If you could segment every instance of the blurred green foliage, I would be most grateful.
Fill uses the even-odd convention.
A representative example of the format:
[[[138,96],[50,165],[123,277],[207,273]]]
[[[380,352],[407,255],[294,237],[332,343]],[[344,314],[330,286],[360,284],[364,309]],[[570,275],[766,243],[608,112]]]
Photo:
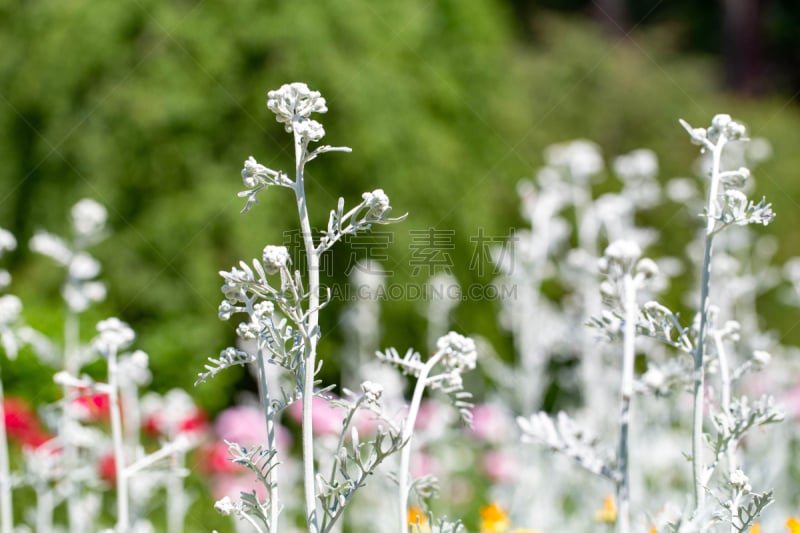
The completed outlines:
[[[240,217],[241,163],[248,155],[273,168],[292,169],[291,139],[265,108],[266,91],[291,81],[304,81],[327,97],[330,112],[322,118],[330,144],[352,146],[353,154],[331,154],[310,165],[308,182],[313,223],[322,228],[339,195],[354,203],[365,189],[385,188],[397,213],[410,212],[407,222],[394,228],[385,263],[394,283],[425,283],[427,268],[412,277],[412,230],[453,230],[453,270],[463,285],[490,282],[493,270],[483,255],[484,272],[468,268],[477,249],[470,239],[480,231],[497,237],[520,225],[514,184],[536,172],[545,145],[581,136],[598,142],[609,157],[645,145],[660,154],[663,177],[688,174],[696,152],[677,123],[678,116],[702,125],[716,112],[729,112],[773,143],[776,156],[757,173],[758,191],[773,201],[779,218],[770,230],[789,237],[798,223],[796,169],[800,131],[797,109],[782,95],[756,101],[725,96],[716,88],[716,64],[710,59],[677,55],[672,29],[655,26],[626,38],[608,39],[586,20],[557,18],[540,12],[535,21],[536,43],[514,41],[512,14],[503,2],[488,0],[287,2],[246,0],[213,2],[138,0],[104,3],[81,0],[0,0],[0,151],[1,225],[11,230],[23,244],[37,228],[62,229],[70,205],[87,195],[109,206],[114,236],[96,248],[110,287],[110,300],[83,321],[83,337],[91,337],[94,320],[110,314],[131,322],[139,336],[138,347],[150,352],[156,390],[190,386],[205,359],[233,341],[233,325],[216,321],[220,279],[215,272],[259,254],[264,244],[284,241],[284,231],[296,228],[293,199],[286,190],[269,190],[249,214]],[[15,292],[25,300],[28,321],[57,336],[60,330],[59,275],[46,259],[34,257],[23,247],[11,258]],[[424,347],[425,327],[419,301],[392,301],[384,304],[384,345]],[[466,301],[455,314],[458,330],[485,335],[509,358],[510,344],[496,324],[494,303]],[[222,408],[248,380],[233,370],[196,390],[200,403],[212,412]],[[337,326],[343,302],[333,302],[323,315],[322,353],[331,372],[342,340]],[[676,209],[674,213],[659,212],[648,222],[664,230],[663,248],[685,241],[692,224]],[[367,251],[342,245],[331,252],[336,276],[327,283],[343,283],[342,270]],[[792,327],[784,308],[769,306],[766,316],[777,325]],[[783,239],[781,257],[800,253],[800,242]],[[8,384],[11,393],[29,384],[21,377]]]
[[[268,167],[292,168],[291,139],[265,108],[266,92],[287,82],[304,81],[327,97],[330,112],[322,117],[329,144],[352,146],[353,154],[330,154],[309,166],[308,184],[313,222],[322,228],[339,195],[355,203],[363,191],[384,187],[397,213],[410,212],[407,222],[395,227],[384,266],[395,273],[390,282],[424,284],[427,269],[412,277],[412,230],[438,229],[453,232],[452,263],[462,285],[491,282],[493,268],[482,254],[483,272],[469,268],[476,252],[473,235],[502,236],[523,223],[517,212],[516,181],[534,175],[546,145],[582,136],[597,141],[608,156],[647,146],[659,153],[663,177],[689,174],[695,152],[677,118],[702,126],[717,112],[729,112],[774,145],[774,157],[756,172],[757,190],[773,202],[779,218],[767,231],[781,236],[781,259],[800,253],[794,231],[800,223],[800,183],[794,177],[800,156],[800,116],[788,97],[779,95],[756,101],[721,95],[716,81],[718,65],[709,58],[680,56],[672,29],[655,26],[626,38],[608,38],[586,20],[558,18],[540,12],[535,21],[536,43],[522,43],[513,38],[514,17],[502,2],[491,0],[285,2],[248,0],[192,1],[0,0],[0,225],[12,231],[23,246],[10,259],[15,292],[24,299],[27,321],[53,335],[60,336],[62,311],[58,291],[61,275],[47,259],[32,256],[23,244],[38,227],[56,232],[64,227],[69,207],[82,197],[90,196],[109,207],[114,236],[96,248],[110,289],[110,299],[83,319],[83,337],[91,338],[95,320],[114,314],[131,323],[139,336],[136,346],[150,353],[156,391],[179,386],[194,392],[202,406],[214,413],[231,402],[238,388],[252,386],[242,372],[230,371],[194,390],[192,384],[205,359],[233,341],[233,325],[216,320],[220,280],[216,272],[258,255],[265,244],[281,242],[297,222],[289,191],[269,190],[250,214],[240,216],[241,162],[251,154]],[[384,303],[384,345],[425,347],[424,302],[399,300]],[[7,392],[51,401],[58,397],[47,370],[25,356],[3,369]],[[457,330],[487,336],[505,357],[512,357],[511,344],[497,326],[494,302],[465,301],[454,316]],[[689,239],[693,221],[677,206],[654,212],[648,222],[664,232],[660,246],[667,251]],[[334,302],[323,314],[321,351],[331,377],[343,337],[337,323],[344,302]],[[764,301],[766,324],[795,342],[800,336],[792,314],[774,300]],[[345,283],[343,272],[353,258],[370,255],[360,247],[340,245],[331,252],[336,276],[327,283]],[[202,496],[191,513],[207,527],[220,521]]]

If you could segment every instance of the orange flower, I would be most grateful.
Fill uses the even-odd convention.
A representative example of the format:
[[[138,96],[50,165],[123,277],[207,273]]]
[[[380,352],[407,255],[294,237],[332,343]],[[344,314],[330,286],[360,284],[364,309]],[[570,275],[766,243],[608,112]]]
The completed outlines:
[[[427,518],[423,512],[420,508],[413,506],[409,506],[407,513],[407,517],[408,525],[414,526],[418,524],[423,525],[427,522]]]
[[[511,525],[509,518],[503,509],[497,503],[493,503],[480,509],[481,523],[481,533],[506,533],[509,529]]]
[[[800,533],[800,521],[796,518],[792,516],[788,518],[785,524],[790,533]]]
[[[750,533],[761,533],[761,528],[759,523],[754,523],[751,528],[750,531]]]
[[[617,512],[613,495],[609,495],[604,500],[603,507],[595,513],[595,521],[612,524],[616,522],[617,516]]]

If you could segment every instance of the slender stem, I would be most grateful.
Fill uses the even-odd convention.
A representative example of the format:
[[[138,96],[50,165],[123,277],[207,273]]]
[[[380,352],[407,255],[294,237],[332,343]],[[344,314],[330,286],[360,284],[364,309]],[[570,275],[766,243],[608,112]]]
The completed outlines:
[[[119,393],[117,359],[116,348],[112,348],[108,356],[108,363],[109,395],[111,426],[117,485],[117,533],[127,532],[130,526],[127,478],[125,453],[123,439],[123,432],[119,402]]]
[[[7,437],[5,423],[0,423],[0,530],[3,533],[12,533],[14,528],[13,523],[13,512],[10,467]],[[4,397],[4,393],[2,385],[2,379],[0,379],[0,418],[5,422]]]
[[[693,470],[695,512],[703,506],[705,499],[705,493],[703,485],[704,465],[702,455],[703,429],[705,336],[707,327],[713,238],[713,234],[717,212],[717,199],[719,183],[720,164],[722,148],[727,140],[722,136],[712,150],[713,164],[706,212],[707,220],[701,287],[701,295],[699,308],[700,318],[697,342],[695,350],[693,377],[694,381],[693,390],[692,464]]]
[[[53,493],[46,483],[38,483],[35,488],[36,494],[36,531],[53,531],[53,507],[54,509]]]
[[[630,410],[633,391],[633,385],[635,354],[635,327],[637,310],[636,297],[636,287],[630,273],[625,273],[623,279],[625,320],[624,326],[623,361],[621,385],[620,416],[620,429],[618,453],[618,466],[620,478],[616,485],[618,508],[619,508],[616,529],[617,533],[628,533],[630,529],[630,503],[628,438],[631,415]]]
[[[183,533],[183,528],[186,510],[187,506],[186,497],[183,485],[183,479],[179,474],[174,474],[168,477],[166,488],[167,506],[167,529],[168,533]],[[185,461],[185,453],[181,451],[171,455],[171,459],[173,471],[177,472],[184,467]]]
[[[264,341],[259,339],[257,358],[258,366],[258,383],[267,432],[267,449],[276,451],[268,460],[267,479],[270,503],[268,521],[270,533],[277,533],[278,529],[279,501],[277,454],[274,414],[270,399],[266,373],[265,355],[263,345]]]
[[[304,187],[304,172],[306,144],[295,129],[294,135],[295,143],[296,169],[295,191],[302,235],[304,241],[308,272],[309,296],[307,329],[308,335],[305,349],[302,404],[302,442],[304,473],[304,488],[307,524],[310,533],[318,533],[319,529],[317,520],[313,444],[312,409],[316,364],[316,356],[319,298],[319,257],[315,248],[311,231]]]
[[[408,484],[410,461],[412,448],[411,440],[423,393],[427,383],[429,373],[442,356],[442,352],[437,352],[423,367],[417,380],[408,414],[403,427],[403,448],[401,454],[400,466],[398,474],[399,496],[399,526],[398,533],[408,533],[408,526],[407,510],[409,489]]]
[[[721,411],[726,414],[730,413],[731,384],[731,380],[727,354],[721,335],[720,331],[714,331],[713,337],[719,361],[721,394]],[[726,448],[726,454],[728,475],[732,474],[738,467],[738,463],[736,455],[736,443],[733,439]],[[730,511],[733,517],[738,516],[738,508],[740,491],[734,488],[732,490],[733,496]],[[731,522],[731,533],[736,533],[736,527]]]
[[[80,370],[79,351],[79,334],[80,328],[79,315],[69,308],[66,313],[64,328],[64,370],[71,376],[77,377]],[[71,441],[67,434],[72,423],[72,411],[68,406],[63,409],[59,425],[59,431],[65,466],[68,472],[77,467],[79,461],[78,450]],[[69,475],[64,477],[69,533],[78,533],[82,528],[80,517],[78,495],[78,489],[74,480]],[[68,397],[70,388],[66,385],[62,387],[64,398]]]

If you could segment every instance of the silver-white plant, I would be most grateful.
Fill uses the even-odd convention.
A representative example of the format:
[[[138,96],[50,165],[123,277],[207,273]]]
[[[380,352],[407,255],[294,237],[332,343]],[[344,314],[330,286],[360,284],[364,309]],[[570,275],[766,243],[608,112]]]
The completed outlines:
[[[370,229],[373,225],[397,223],[406,217],[392,218],[389,198],[381,188],[365,193],[354,207],[346,209],[343,197],[330,213],[326,229],[317,237],[311,229],[305,185],[305,165],[327,152],[350,152],[349,148],[324,145],[313,149],[309,146],[325,136],[324,126],[312,118],[310,114],[327,112],[325,98],[302,83],[291,83],[268,93],[267,106],[294,139],[295,165],[293,176],[264,166],[251,157],[245,161],[242,176],[246,189],[238,195],[247,199],[244,213],[256,203],[258,194],[272,185],[293,190],[304,247],[306,272],[294,268],[288,248],[271,245],[264,248],[262,257],[222,272],[224,299],[219,309],[220,319],[227,320],[235,314],[245,314],[248,318],[237,326],[237,334],[242,340],[255,341],[255,349],[226,348],[217,358],[211,358],[197,381],[202,382],[228,367],[255,363],[258,368],[259,391],[269,440],[261,447],[247,449],[230,442],[232,460],[252,470],[270,494],[265,503],[252,494],[242,494],[242,501],[222,500],[216,504],[219,512],[240,516],[259,531],[277,532],[281,510],[279,464],[284,450],[277,450],[274,427],[282,410],[294,401],[302,401],[302,437],[303,485],[307,531],[314,533],[331,531],[356,491],[388,456],[402,449],[408,451],[413,422],[424,386],[435,386],[461,398],[461,372],[474,365],[474,348],[470,351],[467,339],[450,337],[426,364],[411,354],[403,360],[389,351],[381,356],[417,376],[418,382],[408,419],[400,425],[380,411],[381,385],[364,381],[360,393],[349,393],[341,400],[330,400],[331,404],[344,410],[344,420],[329,475],[317,473],[313,439],[312,400],[315,395],[325,397],[332,386],[322,387],[315,377],[321,365],[317,357],[317,344],[320,337],[319,313],[328,301],[321,294],[319,273],[320,257],[343,237]],[[351,425],[357,410],[371,409],[379,420],[377,434],[365,441]],[[290,376],[290,389],[272,390],[268,385],[267,372],[282,371]],[[404,507],[409,488],[407,480],[408,459],[405,452],[399,476],[401,497]],[[436,364],[444,365],[445,372],[431,376],[431,371]],[[404,532],[407,528],[404,509],[399,518]]]
[[[606,309],[589,321],[605,338],[623,343],[618,446],[616,455],[604,451],[599,443],[564,414],[553,420],[543,413],[519,420],[524,440],[535,441],[567,455],[590,471],[615,482],[617,496],[616,531],[623,533],[631,530],[629,467],[629,438],[631,433],[631,400],[635,394],[667,395],[673,389],[687,387],[693,392],[691,453],[694,502],[692,508],[662,523],[664,531],[708,531],[719,523],[732,533],[748,531],[764,508],[772,501],[772,492],[755,492],[737,457],[737,444],[749,429],[782,420],[769,395],[754,401],[733,396],[733,386],[746,372],[759,369],[769,362],[769,354],[762,350],[751,351],[738,366],[734,366],[731,355],[740,339],[738,321],[720,319],[719,309],[711,304],[711,265],[714,237],[727,228],[752,224],[767,225],[774,217],[770,204],[763,199],[758,202],[749,201],[741,189],[751,173],[745,166],[730,171],[722,168],[723,150],[730,142],[746,140],[744,127],[726,115],[717,115],[709,128],[693,128],[681,121],[695,143],[711,155],[708,192],[704,209],[705,223],[699,309],[694,323],[683,325],[678,314],[654,300],[640,305],[636,292],[657,280],[658,268],[655,262],[641,258],[641,251],[635,242],[617,241],[610,243],[600,263],[600,270],[607,278],[599,287]],[[647,371],[637,377],[634,368],[636,346],[648,337],[678,350],[678,356],[661,362],[650,353],[647,358]],[[637,166],[633,160],[617,160],[618,172],[634,172]],[[704,427],[704,410],[708,410],[713,432]],[[704,460],[704,443],[711,447],[711,461]],[[719,375],[713,387],[707,383],[706,374]],[[642,157],[642,173],[650,166]]]

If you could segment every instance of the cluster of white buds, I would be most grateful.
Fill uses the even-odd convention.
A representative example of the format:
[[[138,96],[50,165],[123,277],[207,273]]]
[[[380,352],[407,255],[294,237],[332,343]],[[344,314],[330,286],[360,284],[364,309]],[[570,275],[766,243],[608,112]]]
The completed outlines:
[[[384,388],[381,384],[370,381],[364,381],[361,385],[361,389],[364,394],[364,397],[367,404],[373,406],[378,406],[383,393]]]
[[[2,228],[0,228],[0,257],[7,251],[11,251],[15,249],[17,244],[13,234]],[[5,289],[11,282],[11,275],[4,269],[0,269],[0,289]]]
[[[597,144],[587,140],[580,139],[567,143],[550,145],[545,151],[545,158],[549,166],[566,169],[572,177],[583,180],[600,173],[605,168],[601,152]]]
[[[598,262],[598,267],[601,272],[611,275],[615,272],[624,273],[628,273],[632,270],[635,263],[641,256],[641,249],[637,244],[631,241],[623,240],[617,240],[607,246],[605,250],[604,255]]]
[[[325,132],[321,124],[309,118],[312,112],[323,113],[327,112],[326,102],[319,91],[311,91],[305,83],[297,83],[285,84],[277,90],[269,91],[267,105],[268,109],[274,113],[277,121],[284,124],[287,132],[295,132],[307,141],[318,141],[324,136]]]
[[[77,235],[83,237],[94,237],[100,234],[105,227],[107,219],[107,211],[105,207],[94,200],[87,198],[81,200],[72,207],[71,212],[71,216],[73,227]]]
[[[264,269],[267,274],[275,274],[286,268],[291,261],[287,247],[281,246],[268,245],[263,249],[262,258]]]
[[[383,189],[377,189],[371,192],[366,192],[362,194],[363,201],[368,209],[366,216],[367,220],[380,220],[391,210],[389,198],[384,192]]]
[[[107,293],[105,284],[93,279],[101,273],[101,264],[85,251],[86,247],[102,239],[107,217],[107,211],[102,205],[91,199],[82,199],[71,208],[72,225],[75,237],[70,243],[57,236],[44,231],[37,231],[29,242],[30,250],[50,257],[67,269],[68,277],[62,288],[62,296],[71,310],[77,313],[85,311],[91,303],[103,301]]]
[[[442,353],[442,364],[449,372],[456,373],[461,373],[475,368],[477,359],[477,351],[475,343],[472,339],[451,331],[446,335],[438,339],[436,344],[438,351]]]
[[[613,162],[613,168],[615,173],[624,181],[637,181],[656,177],[658,173],[658,160],[655,153],[649,149],[638,149],[626,154],[616,157]]]
[[[22,301],[16,296],[8,294],[0,297],[0,326],[6,326],[18,320],[22,311]]]
[[[680,120],[681,125],[686,129],[690,136],[692,143],[700,146],[709,147],[715,145],[721,141],[726,142],[746,139],[746,129],[744,125],[735,121],[727,114],[718,114],[713,117],[710,128],[692,128],[685,120]]]
[[[99,322],[97,325],[98,336],[94,339],[94,345],[102,354],[106,356],[129,346],[135,338],[133,330],[124,322],[114,317]]]

